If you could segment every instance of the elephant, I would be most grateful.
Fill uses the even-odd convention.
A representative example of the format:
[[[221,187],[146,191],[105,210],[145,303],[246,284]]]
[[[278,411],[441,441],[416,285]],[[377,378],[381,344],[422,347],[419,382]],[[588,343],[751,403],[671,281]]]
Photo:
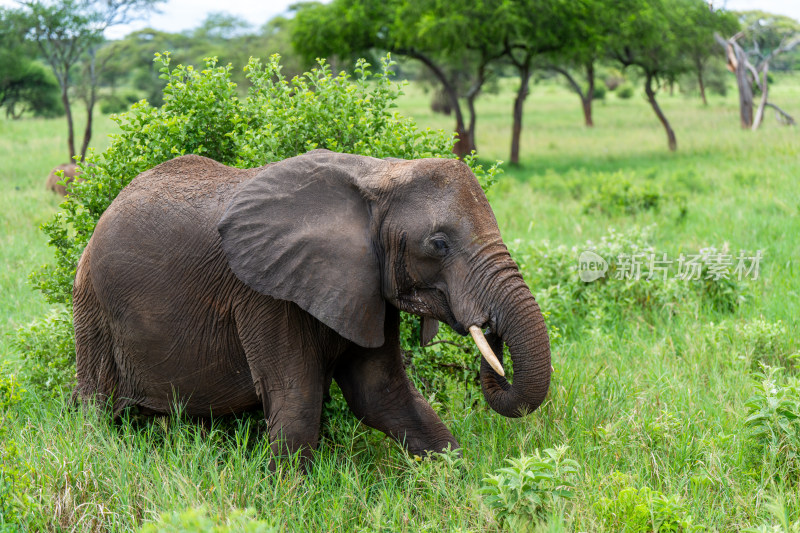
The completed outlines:
[[[78,263],[73,293],[77,367],[76,396],[92,404],[102,403],[116,415],[134,405],[144,414],[168,414],[178,401],[185,415],[204,416],[263,409],[271,446],[276,456],[296,452],[307,463],[318,444],[323,400],[335,379],[352,413],[365,424],[401,442],[413,455],[459,448],[458,442],[411,382],[405,370],[399,338],[400,311],[421,316],[422,343],[429,343],[443,321],[461,335],[471,334],[481,349],[480,383],[490,408],[507,417],[519,417],[540,407],[548,391],[551,371],[549,338],[542,312],[504,244],[485,194],[469,167],[457,159],[431,158],[412,160],[386,159],[316,150],[251,170],[232,168],[201,156],[185,155],[156,166],[133,179],[103,213]],[[514,365],[514,385],[503,376],[502,357],[504,342]]]
[[[59,183],[62,179],[55,173],[61,169],[64,173],[63,178],[67,180],[68,185],[76,179],[81,180],[77,166],[74,162],[65,164],[59,165],[52,170],[48,176],[46,182],[46,188],[62,196],[66,196],[68,190],[66,186]]]

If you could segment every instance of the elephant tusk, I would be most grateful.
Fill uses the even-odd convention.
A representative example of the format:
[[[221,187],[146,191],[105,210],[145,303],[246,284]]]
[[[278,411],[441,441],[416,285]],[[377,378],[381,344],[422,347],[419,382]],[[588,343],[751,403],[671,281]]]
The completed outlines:
[[[477,326],[471,326],[469,330],[473,339],[484,358],[495,371],[495,372],[501,376],[505,376],[504,369],[489,345],[481,329]]]

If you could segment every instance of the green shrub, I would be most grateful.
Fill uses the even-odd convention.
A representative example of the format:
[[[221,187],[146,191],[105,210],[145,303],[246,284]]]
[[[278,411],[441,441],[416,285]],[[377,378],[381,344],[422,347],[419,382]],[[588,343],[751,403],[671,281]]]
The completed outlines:
[[[785,477],[797,478],[800,473],[800,380],[796,377],[783,377],[780,367],[770,367],[765,365],[762,372],[755,372],[753,384],[754,394],[746,401],[747,415],[744,424],[753,452],[753,461],[757,468]]]
[[[579,470],[579,465],[576,461],[565,458],[568,446],[562,446],[555,449],[546,449],[541,454],[537,448],[532,456],[523,456],[506,460],[509,466],[499,469],[496,474],[489,475],[483,479],[484,484],[478,492],[484,495],[484,501],[489,508],[493,510],[499,522],[510,530],[525,531],[533,531],[537,524],[558,505],[573,497],[572,489]]]
[[[627,83],[624,83],[617,88],[615,92],[618,97],[622,99],[628,99],[632,98],[634,94],[634,90],[633,86]]]
[[[127,111],[130,107],[140,99],[138,94],[134,92],[126,92],[122,93],[116,93],[103,98],[100,103],[100,111],[105,114],[120,113]]]
[[[29,510],[32,503],[28,493],[30,486],[30,468],[21,457],[15,441],[11,436],[12,432],[10,427],[17,415],[16,408],[21,400],[21,396],[24,392],[15,376],[11,374],[6,364],[1,364],[0,369],[0,531],[13,531],[17,530],[22,519]]]
[[[767,362],[786,362],[785,357],[788,353],[788,331],[786,325],[780,320],[773,322],[767,321],[762,318],[758,318],[734,324],[734,334],[741,342],[748,356],[753,356],[755,360]]]
[[[646,487],[636,488],[632,477],[615,471],[608,477],[606,490],[607,496],[601,498],[592,506],[603,530],[630,533],[673,532],[677,533],[699,531],[706,529],[694,523],[683,502],[678,495],[666,496],[659,491]]]
[[[73,323],[70,309],[63,307],[52,308],[47,315],[17,330],[11,344],[19,351],[25,363],[23,371],[27,382],[40,391],[57,394],[73,385],[75,373],[75,349]]]
[[[653,227],[619,232],[612,229],[597,242],[587,241],[581,246],[568,247],[563,245],[556,246],[547,241],[539,243],[516,241],[509,243],[509,247],[523,274],[542,308],[550,312],[550,321],[564,334],[570,336],[577,334],[586,328],[610,326],[624,321],[632,316],[647,313],[689,313],[695,316],[704,305],[725,314],[736,310],[743,297],[743,287],[734,277],[715,279],[710,277],[708,264],[702,259],[715,256],[718,252],[714,247],[705,248],[697,254],[701,263],[698,280],[685,280],[677,278],[677,258],[672,257],[673,263],[662,272],[658,272],[649,280],[649,257],[659,258],[659,252],[653,247],[651,234]],[[590,283],[581,280],[579,258],[584,251],[594,252],[608,263],[608,269],[604,276]],[[639,266],[634,268],[633,255],[638,257]],[[638,279],[633,278],[637,267],[641,273]]]
[[[679,219],[687,214],[686,197],[681,194],[666,194],[652,182],[633,179],[621,172],[610,174],[597,174],[592,177],[596,182],[583,204],[584,213],[600,213],[614,215],[634,215],[651,210],[657,212],[667,204],[672,204],[677,207]]]
[[[605,98],[607,90],[605,85],[597,84],[594,88],[592,95],[592,100],[602,100]]]
[[[192,508],[178,512],[164,513],[157,521],[146,524],[140,529],[140,533],[269,533],[276,532],[280,530],[277,526],[266,521],[257,519],[254,511],[250,509],[242,510],[233,510],[225,517],[210,514],[205,508]]]

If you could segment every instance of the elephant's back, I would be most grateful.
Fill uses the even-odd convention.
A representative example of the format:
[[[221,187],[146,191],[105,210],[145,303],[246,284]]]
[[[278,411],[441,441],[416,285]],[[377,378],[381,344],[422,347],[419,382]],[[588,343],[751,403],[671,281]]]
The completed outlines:
[[[185,155],[163,163],[137,176],[120,193],[109,208],[124,209],[133,204],[141,209],[150,206],[167,206],[181,208],[195,208],[205,210],[219,208],[223,208],[241,182],[251,179],[261,168],[240,169],[224,165],[206,157],[195,155]]]
[[[216,225],[238,185],[253,176],[255,169],[238,169],[226,166],[204,157],[189,154],[164,163],[139,175],[119,194],[99,220],[88,247],[92,250],[93,276],[103,275],[115,278],[112,287],[106,287],[116,294],[121,287],[135,285],[140,290],[152,289],[156,292],[172,288],[174,282],[186,283],[186,276],[205,285],[212,284],[211,271],[218,277],[228,272],[227,267],[215,264],[224,261]],[[210,271],[204,279],[198,279],[202,271]]]

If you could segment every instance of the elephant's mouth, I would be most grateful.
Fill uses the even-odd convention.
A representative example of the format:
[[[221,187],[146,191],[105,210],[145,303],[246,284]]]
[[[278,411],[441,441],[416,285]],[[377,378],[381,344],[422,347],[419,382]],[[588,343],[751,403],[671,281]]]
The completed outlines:
[[[414,288],[407,294],[398,294],[396,298],[398,308],[402,311],[425,317],[433,318],[446,323],[461,335],[465,335],[468,333],[466,329],[455,317],[450,307],[446,294],[439,289],[433,288]]]

